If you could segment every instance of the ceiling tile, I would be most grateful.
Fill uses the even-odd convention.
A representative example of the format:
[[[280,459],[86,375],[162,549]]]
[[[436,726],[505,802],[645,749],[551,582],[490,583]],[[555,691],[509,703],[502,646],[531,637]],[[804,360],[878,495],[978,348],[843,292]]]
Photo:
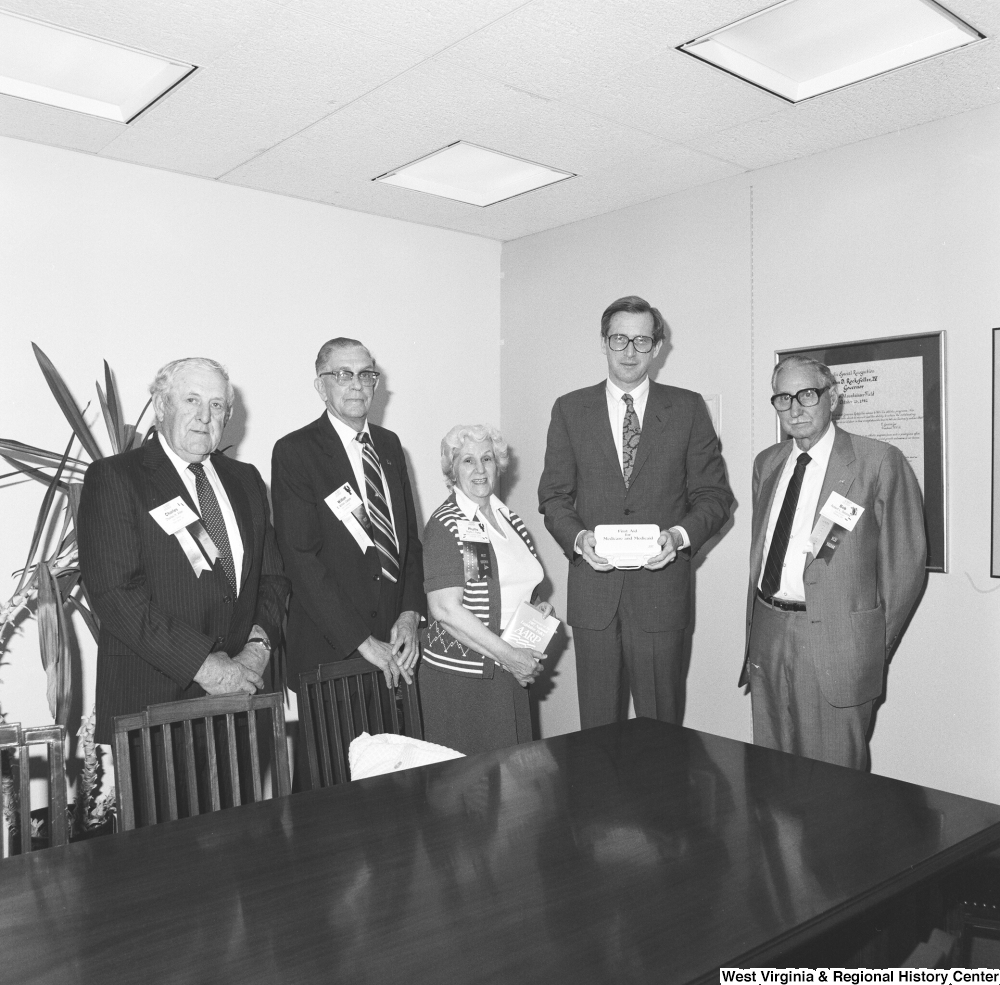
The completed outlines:
[[[335,195],[460,139],[574,173],[601,170],[611,160],[629,161],[662,147],[663,142],[647,134],[625,128],[560,103],[531,96],[493,81],[426,62],[227,175],[225,180],[254,187],[264,187],[322,201],[332,201]]]
[[[751,169],[768,166],[1000,102],[1000,43],[985,41],[795,105],[764,118],[690,141],[690,146]]]
[[[369,35],[418,51],[426,55],[435,53],[524,5],[524,0],[394,0],[284,0],[290,8],[306,12],[320,25]]]
[[[96,152],[112,141],[126,129],[124,124],[28,100],[0,94],[0,136],[22,139],[74,150]]]
[[[269,0],[3,0],[2,8],[121,44],[140,48],[153,53],[199,65],[211,60],[243,38],[257,34],[275,7]]]
[[[340,29],[328,29],[317,35],[313,22],[305,16],[275,7],[262,33],[231,48],[199,71],[133,125],[104,151],[104,156],[217,178],[422,60],[422,55]]]
[[[643,61],[625,65],[614,78],[597,78],[581,85],[566,95],[564,101],[604,117],[671,141],[688,141],[702,135],[776,113],[787,105],[784,101],[680,52],[668,48]]]

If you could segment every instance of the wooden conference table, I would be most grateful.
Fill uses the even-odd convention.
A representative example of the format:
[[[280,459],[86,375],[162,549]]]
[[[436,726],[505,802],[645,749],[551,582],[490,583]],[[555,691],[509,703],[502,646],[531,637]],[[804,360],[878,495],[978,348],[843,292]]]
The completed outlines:
[[[727,739],[642,719],[435,765],[9,859],[0,864],[0,981],[15,983],[313,983],[553,983],[718,981],[717,967],[763,964],[864,909],[1000,841],[1000,806],[765,750]]]

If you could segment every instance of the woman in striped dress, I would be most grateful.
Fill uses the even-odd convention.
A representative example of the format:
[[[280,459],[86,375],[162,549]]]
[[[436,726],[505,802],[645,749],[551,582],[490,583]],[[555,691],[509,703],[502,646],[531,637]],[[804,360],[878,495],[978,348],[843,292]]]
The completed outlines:
[[[530,600],[544,573],[524,523],[493,494],[497,479],[508,463],[508,448],[500,432],[488,425],[458,425],[449,431],[441,443],[442,470],[452,494],[430,517],[423,535],[424,584],[431,622],[421,636],[422,659],[418,675],[425,739],[471,754],[528,741],[532,739],[527,687],[541,671],[544,653],[510,646],[500,635],[520,602]],[[552,611],[548,602],[536,605],[544,615]]]

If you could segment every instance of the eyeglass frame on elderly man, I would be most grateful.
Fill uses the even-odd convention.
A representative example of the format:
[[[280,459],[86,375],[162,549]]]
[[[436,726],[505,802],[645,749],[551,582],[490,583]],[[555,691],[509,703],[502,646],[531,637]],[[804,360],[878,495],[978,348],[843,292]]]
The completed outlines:
[[[370,387],[373,389],[377,387],[381,374],[379,371],[363,370],[356,374],[353,371],[344,369],[333,371],[325,371],[317,374],[319,377],[332,376],[340,386],[348,386],[352,383],[356,376],[362,387]]]
[[[606,340],[609,348],[614,352],[625,351],[631,343],[635,352],[644,354],[652,351],[655,345],[655,340],[652,336],[641,335],[629,337],[621,333],[614,333],[606,336]],[[612,339],[626,339],[625,344],[619,347],[612,343]],[[646,347],[641,349],[639,343]]]
[[[812,387],[801,389],[794,394],[784,393],[776,393],[771,396],[770,401],[775,410],[779,412],[785,412],[791,409],[791,405],[793,400],[799,403],[800,407],[806,408],[818,405],[821,396],[826,392],[832,388],[828,385],[820,388]],[[809,394],[813,392],[816,396],[814,401],[807,402],[803,399],[803,395]],[[776,401],[783,400],[783,398],[787,399],[788,403],[786,407],[779,407]]]

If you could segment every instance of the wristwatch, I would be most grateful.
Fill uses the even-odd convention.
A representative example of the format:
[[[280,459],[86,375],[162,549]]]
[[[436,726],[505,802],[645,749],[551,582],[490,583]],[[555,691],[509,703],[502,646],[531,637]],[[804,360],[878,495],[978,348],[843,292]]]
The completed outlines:
[[[263,637],[258,636],[248,639],[247,645],[254,643],[262,645],[266,650],[271,651],[272,647],[269,641]]]

